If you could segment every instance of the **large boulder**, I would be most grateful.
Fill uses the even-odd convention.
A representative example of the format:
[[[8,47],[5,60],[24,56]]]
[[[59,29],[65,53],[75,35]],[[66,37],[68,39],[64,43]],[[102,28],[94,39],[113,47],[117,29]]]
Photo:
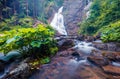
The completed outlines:
[[[1,62],[0,63],[0,72],[4,70],[5,64]]]
[[[11,70],[7,73],[6,72],[6,76],[5,74],[1,79],[28,79],[28,78],[32,73],[33,69],[32,71],[32,67],[28,62],[31,60],[28,58],[26,59],[20,63],[17,67]]]
[[[65,50],[74,46],[74,41],[71,39],[63,39],[57,42],[59,49],[60,50]]]
[[[113,66],[111,65],[106,65],[108,66],[104,66],[102,67],[103,71],[109,74],[116,75],[120,75],[120,67]]]
[[[116,47],[117,48],[115,43],[108,43],[107,46],[109,51],[116,51]]]
[[[103,53],[105,55],[103,56],[110,60],[115,61],[120,61],[120,52],[107,52]]]
[[[113,43],[115,42],[108,43],[104,43],[96,41],[94,41],[93,44],[93,46],[101,50],[102,50],[115,51],[120,52],[120,43]]]
[[[98,49],[103,50],[108,50],[107,44],[105,43],[103,43],[93,42],[93,46]]]
[[[94,64],[100,67],[103,66],[110,64],[109,63],[109,61],[103,57],[102,56],[96,57],[98,56],[89,56],[87,59]]]
[[[0,53],[0,68],[0,72],[4,70],[5,64],[5,60],[4,62],[1,58],[5,56],[4,55],[3,53]]]

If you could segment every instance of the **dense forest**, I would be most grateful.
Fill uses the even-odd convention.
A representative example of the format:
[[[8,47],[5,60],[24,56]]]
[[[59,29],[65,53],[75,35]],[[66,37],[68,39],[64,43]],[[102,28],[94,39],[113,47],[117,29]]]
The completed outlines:
[[[120,0],[94,0],[90,9],[90,15],[88,19],[86,19],[82,24],[81,22],[81,27],[80,31],[81,33],[93,35],[98,33],[102,33],[102,37],[103,41],[108,42],[112,42],[110,41],[116,42],[120,42],[119,37],[120,39],[120,8],[119,10],[120,4]]]
[[[54,12],[54,10],[55,10],[62,5],[63,1],[59,0],[46,0],[48,1],[42,0],[1,0],[0,3],[0,28],[1,28],[0,30],[8,30],[12,28],[11,26],[15,26],[17,27],[21,26],[26,27],[32,27],[30,26],[34,25],[35,21],[38,20],[43,21],[41,22],[47,23],[48,18],[52,15],[50,14]]]

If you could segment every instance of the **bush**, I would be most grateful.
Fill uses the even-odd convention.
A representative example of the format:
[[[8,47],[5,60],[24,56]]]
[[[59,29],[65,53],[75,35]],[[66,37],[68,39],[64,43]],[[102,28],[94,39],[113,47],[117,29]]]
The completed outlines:
[[[112,23],[104,28],[100,30],[102,30],[102,34],[101,37],[102,35],[101,39],[104,41],[102,42],[120,42],[120,21],[116,21],[118,22]]]
[[[104,26],[106,26],[110,25],[110,24],[115,22],[119,20],[120,20],[120,8],[119,10],[120,4],[119,6],[120,2],[119,0],[93,0],[93,2],[90,9],[90,16],[85,21],[81,23],[80,28],[80,33],[84,34],[93,35],[97,33],[100,29],[104,28]]]
[[[19,25],[20,23],[22,27],[32,27],[33,26],[33,22],[34,22],[32,18],[30,17],[24,17],[26,18],[21,18],[19,21]]]
[[[34,28],[24,28],[16,29],[9,31],[5,31],[4,33],[0,34],[0,52],[7,53],[10,51],[15,50],[17,50],[23,54],[21,55],[28,56],[45,56],[53,54],[57,51],[57,46],[56,48],[55,40],[53,38],[54,34],[54,30],[52,28],[51,30],[49,26],[45,27],[44,25],[38,25],[38,27]]]

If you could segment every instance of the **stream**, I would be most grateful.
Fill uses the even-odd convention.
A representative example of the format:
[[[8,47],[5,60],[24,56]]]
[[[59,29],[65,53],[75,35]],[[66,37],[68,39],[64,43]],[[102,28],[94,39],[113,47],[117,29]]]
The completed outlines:
[[[57,53],[55,57],[53,57],[50,63],[40,66],[40,70],[39,70],[31,76],[32,77],[28,79],[97,79],[99,78],[94,78],[96,74],[95,69],[96,67],[92,64],[89,62],[88,62],[87,58],[90,54],[92,50],[98,50],[90,45],[93,43],[89,43],[76,41],[76,43],[77,45],[72,48],[76,50],[76,52],[72,53],[72,50],[70,49],[60,52]],[[98,70],[100,69],[98,68],[97,68]],[[102,79],[101,77],[100,79]]]
[[[107,63],[105,59],[101,59],[101,52],[105,52],[101,50],[99,50],[97,49],[92,46],[93,44],[90,42],[79,41],[75,40],[74,43],[75,41],[75,46],[71,48],[65,49],[67,50],[60,51],[52,58],[50,63],[46,64],[43,65],[39,67],[39,70],[34,73],[29,79],[120,79],[120,76],[115,75],[116,73],[118,74],[119,72],[120,62],[117,62],[113,61],[109,64],[106,64]],[[93,61],[99,65],[99,66],[96,65],[88,60],[89,59],[87,58],[93,54],[94,56],[93,51],[95,51],[95,55],[96,55],[95,59]],[[98,40],[94,42],[100,43],[102,41]],[[99,67],[101,64],[103,68]],[[107,72],[111,73],[112,74],[104,73]],[[104,51],[107,52],[111,52],[109,51]],[[105,63],[107,66],[104,66]],[[97,59],[97,63],[96,61]],[[104,68],[104,72],[103,70]]]
[[[102,52],[102,50],[99,50],[93,47],[93,44],[90,42],[86,42],[82,41],[74,40],[75,46],[71,47],[67,49],[61,50],[63,51],[58,51],[55,56],[51,58],[51,61],[47,64],[42,65],[38,66],[38,70],[32,73],[32,75],[27,79],[120,79],[120,77],[116,75],[106,74],[108,73],[103,72],[99,66],[97,66],[93,63],[88,60],[88,57],[92,55],[93,51],[98,51],[95,54],[99,56],[100,58],[101,56],[100,52]],[[19,65],[19,61],[16,61],[7,65],[6,66],[4,72],[1,72],[0,75],[0,79],[4,79],[5,78],[1,78],[5,75],[11,70],[15,68],[15,66]],[[109,64],[108,67],[112,67],[111,69],[119,72],[120,62],[118,62],[112,61],[110,66]],[[98,41],[95,42],[102,42],[98,40]],[[117,70],[113,68],[118,68]],[[105,61],[101,60],[103,61],[102,63]],[[99,58],[98,60],[100,60]],[[101,64],[101,61],[100,62]]]

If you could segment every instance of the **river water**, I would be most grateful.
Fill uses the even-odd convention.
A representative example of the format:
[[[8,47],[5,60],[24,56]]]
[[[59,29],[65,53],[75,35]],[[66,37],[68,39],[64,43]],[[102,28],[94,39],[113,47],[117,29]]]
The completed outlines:
[[[79,52],[80,53],[76,53],[65,55],[59,55],[61,54],[71,52],[71,50],[59,52],[58,51],[58,55],[57,53],[56,56],[52,58],[50,63],[40,66],[40,70],[39,70],[30,77],[30,79],[88,79],[83,77],[92,76],[92,74],[85,75],[88,73],[92,72],[94,69],[92,70],[93,65],[92,64],[88,62],[87,58],[90,54],[93,49],[96,49],[90,45],[92,44],[90,43],[76,41],[76,46],[75,46],[72,48]],[[84,75],[80,75],[80,73],[82,74]]]

